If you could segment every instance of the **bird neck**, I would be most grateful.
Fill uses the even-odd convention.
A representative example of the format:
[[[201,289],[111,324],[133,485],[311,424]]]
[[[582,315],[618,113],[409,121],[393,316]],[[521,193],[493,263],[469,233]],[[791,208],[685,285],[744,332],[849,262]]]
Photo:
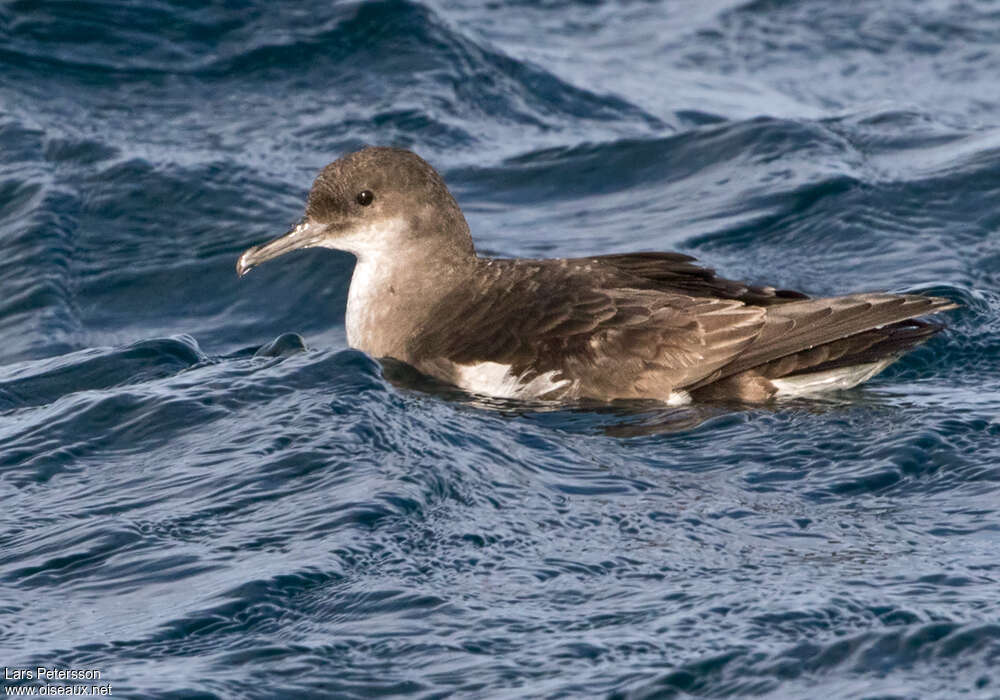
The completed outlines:
[[[377,249],[358,254],[349,290],[345,318],[348,344],[375,357],[391,357],[408,363],[407,342],[421,326],[438,302],[475,268],[476,255],[470,241],[469,248],[454,245],[436,246],[432,244],[408,247],[404,250]]]

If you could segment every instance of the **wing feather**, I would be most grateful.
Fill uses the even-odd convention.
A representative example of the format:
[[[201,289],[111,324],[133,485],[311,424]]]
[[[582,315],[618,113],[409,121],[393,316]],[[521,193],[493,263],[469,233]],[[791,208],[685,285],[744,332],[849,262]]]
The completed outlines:
[[[685,254],[644,253],[563,260],[482,259],[473,279],[439,304],[411,340],[408,352],[414,366],[440,377],[460,377],[464,368],[483,366],[506,368],[513,380],[532,383],[535,378],[550,377],[559,389],[551,398],[597,397],[606,398],[668,398],[676,389],[695,390],[754,369],[762,379],[888,355],[923,341],[935,331],[927,324],[910,319],[956,307],[950,300],[934,297],[872,293],[813,299],[797,292],[749,285],[718,277]]]
[[[723,369],[714,380],[766,365],[784,357],[799,355],[787,369],[797,371],[809,366],[830,363],[835,353],[860,353],[864,351],[863,342],[880,342],[886,338],[885,333],[846,342],[841,342],[867,332],[918,317],[957,307],[950,300],[939,297],[869,293],[801,301],[768,308],[762,331],[750,346]],[[784,376],[773,366],[767,373],[771,376]],[[802,354],[815,350],[812,355]],[[708,383],[702,380],[698,386]]]
[[[435,317],[426,321],[411,343],[410,352],[417,365],[440,370],[442,358],[461,368],[489,362],[509,366],[511,375],[528,379],[551,373],[579,396],[647,397],[651,388],[665,397],[676,388],[695,382],[733,360],[756,336],[764,325],[764,310],[733,299],[711,299],[655,289],[636,288],[633,278],[612,268],[597,270],[547,261],[492,260],[476,280],[476,295],[456,294],[439,305]]]
[[[754,285],[718,276],[714,270],[699,265],[695,258],[684,254],[668,252],[642,252],[636,253],[605,255],[588,258],[569,259],[567,263],[609,268],[640,280],[643,287],[693,296],[739,300],[749,305],[764,306],[781,304],[809,298],[798,291]]]

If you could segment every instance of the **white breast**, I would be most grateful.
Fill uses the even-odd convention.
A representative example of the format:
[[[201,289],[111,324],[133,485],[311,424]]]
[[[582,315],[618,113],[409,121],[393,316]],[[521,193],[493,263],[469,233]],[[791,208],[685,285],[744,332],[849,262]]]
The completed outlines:
[[[372,316],[373,302],[376,295],[375,273],[377,264],[368,258],[359,258],[354,270],[348,294],[345,316],[345,322],[348,344],[355,348],[361,348],[363,343],[364,328],[374,321]]]
[[[390,267],[397,258],[398,247],[394,242],[406,223],[400,219],[391,219],[378,225],[357,228],[347,235],[338,237],[329,243],[329,247],[345,250],[354,254],[357,259],[348,294],[345,319],[348,344],[352,347],[365,349],[366,330],[379,322],[375,317],[376,299],[384,291],[382,283],[389,277]]]

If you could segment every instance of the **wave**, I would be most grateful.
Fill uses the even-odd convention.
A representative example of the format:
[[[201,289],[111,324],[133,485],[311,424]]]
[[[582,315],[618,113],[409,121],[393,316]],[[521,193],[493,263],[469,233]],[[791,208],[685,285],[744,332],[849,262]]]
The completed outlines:
[[[899,690],[899,681],[885,679],[883,670],[888,667],[915,670],[922,667],[946,667],[956,672],[924,686],[924,691],[933,695],[980,691],[991,683],[987,675],[962,673],[960,669],[977,659],[981,664],[994,656],[1000,643],[1000,625],[979,623],[926,622],[880,632],[863,633],[826,644],[804,641],[776,654],[751,649],[708,656],[702,660],[683,665],[650,682],[637,682],[626,692],[616,691],[609,698],[719,697],[764,695],[779,692],[783,696],[803,696],[817,692],[831,692],[840,697],[869,697],[883,693],[894,697]],[[800,615],[789,613],[774,617],[793,624]],[[831,623],[822,613],[816,623],[825,628]],[[891,611],[882,611],[883,615],[891,619]]]

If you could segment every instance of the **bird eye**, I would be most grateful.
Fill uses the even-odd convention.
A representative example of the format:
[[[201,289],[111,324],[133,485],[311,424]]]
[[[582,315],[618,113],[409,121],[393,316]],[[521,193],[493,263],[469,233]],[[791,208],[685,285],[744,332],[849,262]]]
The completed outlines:
[[[357,194],[356,201],[362,206],[368,206],[373,202],[374,198],[374,194],[369,190],[364,190]]]

